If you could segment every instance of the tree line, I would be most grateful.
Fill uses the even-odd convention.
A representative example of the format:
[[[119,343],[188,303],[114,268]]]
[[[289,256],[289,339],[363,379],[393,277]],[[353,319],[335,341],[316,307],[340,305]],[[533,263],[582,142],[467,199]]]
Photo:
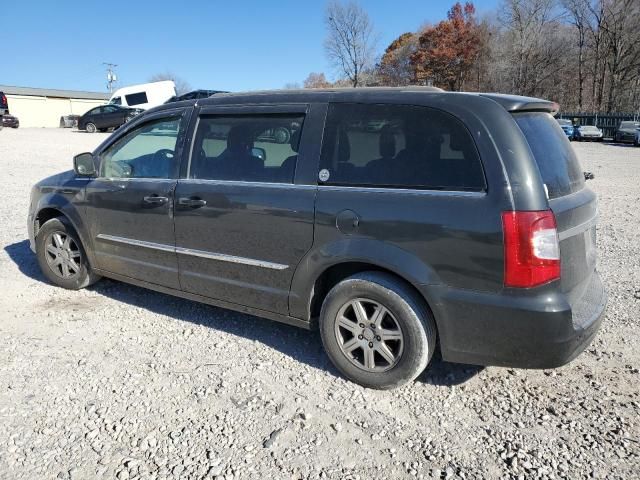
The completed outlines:
[[[333,1],[327,5],[325,16],[326,31],[325,52],[338,77],[335,82],[329,82],[323,73],[312,72],[304,82],[304,88],[324,88],[332,86],[388,86],[431,85],[454,91],[489,91],[547,98],[560,103],[564,111],[610,112],[638,112],[640,108],[640,0],[504,0],[493,14],[479,18],[472,2],[455,3],[441,22],[425,25],[415,32],[404,32],[391,42],[383,52],[377,53],[378,36],[371,20],[364,8],[354,1],[343,3]]]

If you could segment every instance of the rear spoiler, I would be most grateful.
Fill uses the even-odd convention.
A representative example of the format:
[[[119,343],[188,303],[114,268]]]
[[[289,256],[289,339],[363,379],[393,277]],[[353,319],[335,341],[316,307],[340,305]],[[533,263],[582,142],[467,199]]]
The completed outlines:
[[[498,103],[509,112],[517,112],[532,111],[547,112],[553,114],[557,113],[559,110],[559,106],[557,103],[537,98],[514,95],[500,94],[488,93],[490,94],[482,93],[481,96],[491,99]]]

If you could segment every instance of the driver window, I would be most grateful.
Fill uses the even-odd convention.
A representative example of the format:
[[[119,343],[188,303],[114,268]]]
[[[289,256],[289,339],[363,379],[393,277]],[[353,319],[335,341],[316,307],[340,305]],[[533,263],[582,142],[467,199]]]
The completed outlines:
[[[100,176],[110,178],[176,178],[178,162],[174,155],[180,127],[180,117],[168,119],[161,119],[149,122],[131,131],[105,150],[101,155],[101,165]]]

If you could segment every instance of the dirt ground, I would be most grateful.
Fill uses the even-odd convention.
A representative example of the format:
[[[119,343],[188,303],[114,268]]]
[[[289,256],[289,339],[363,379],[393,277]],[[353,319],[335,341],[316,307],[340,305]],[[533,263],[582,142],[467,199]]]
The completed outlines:
[[[41,178],[70,168],[72,155],[94,148],[106,135],[51,129],[0,130],[0,171],[3,181],[0,220],[0,479],[23,479],[312,478],[368,479],[373,478],[640,478],[640,149],[613,144],[573,144],[585,169],[596,175],[587,185],[599,194],[600,220],[598,229],[599,267],[609,293],[608,314],[595,342],[571,364],[557,370],[535,371],[455,365],[437,361],[414,383],[390,392],[369,391],[342,379],[323,354],[319,334],[105,280],[84,291],[66,291],[46,283],[28,246],[26,224],[30,187]]]

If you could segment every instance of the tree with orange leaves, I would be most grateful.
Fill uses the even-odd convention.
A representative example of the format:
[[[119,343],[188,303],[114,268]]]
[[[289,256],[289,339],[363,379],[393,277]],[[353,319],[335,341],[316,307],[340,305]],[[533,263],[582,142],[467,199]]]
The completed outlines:
[[[447,19],[423,31],[418,40],[418,46],[416,50],[411,56],[411,63],[414,67],[415,81],[421,84],[430,83],[451,90],[461,90],[468,75],[481,49],[481,37],[475,17],[475,8],[471,2],[466,2],[463,7],[458,1],[448,12]]]

